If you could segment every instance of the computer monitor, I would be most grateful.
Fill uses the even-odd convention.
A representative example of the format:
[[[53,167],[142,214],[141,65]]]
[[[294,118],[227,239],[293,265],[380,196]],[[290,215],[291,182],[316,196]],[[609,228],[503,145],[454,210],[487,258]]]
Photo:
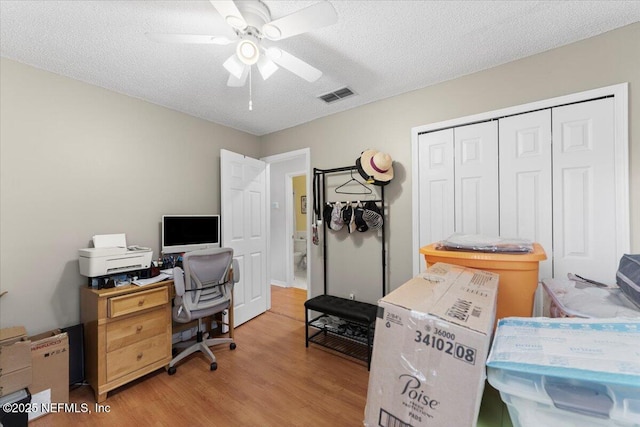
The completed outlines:
[[[187,252],[200,249],[220,247],[220,215],[162,215],[162,235],[161,240],[162,252],[166,254]]]

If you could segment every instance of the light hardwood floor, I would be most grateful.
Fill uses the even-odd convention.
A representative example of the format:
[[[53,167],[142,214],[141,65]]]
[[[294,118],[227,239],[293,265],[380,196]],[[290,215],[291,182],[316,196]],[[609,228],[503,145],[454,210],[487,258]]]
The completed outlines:
[[[209,371],[209,363],[201,354],[196,354],[179,364],[176,375],[169,377],[165,370],[159,370],[113,392],[103,404],[109,409],[109,413],[96,413],[93,392],[89,386],[82,386],[70,392],[70,403],[78,405],[86,404],[92,413],[61,412],[49,414],[29,423],[31,427],[58,426],[179,426],[268,427],[272,426],[335,427],[363,426],[369,372],[361,361],[354,361],[313,344],[307,349],[304,344],[304,306],[307,292],[297,289],[272,286],[272,309],[234,330],[238,348],[232,352],[226,345],[214,348],[219,367],[217,371]],[[487,384],[477,427],[512,427],[507,410],[498,393]]]
[[[169,376],[165,370],[159,370],[137,381],[111,392],[105,402],[110,412],[96,414],[94,398],[90,386],[82,386],[70,392],[70,402],[80,405],[86,403],[93,413],[52,413],[30,422],[31,427],[79,425],[94,426],[132,425],[145,426],[362,426],[367,393],[368,373],[365,365],[331,353],[317,346],[304,347],[304,315],[303,304],[307,293],[291,287],[287,289],[274,287],[272,309],[235,329],[237,349],[232,351],[225,345],[213,349],[218,361],[218,371],[209,371],[209,363],[201,354],[196,354],[179,364],[175,376]]]

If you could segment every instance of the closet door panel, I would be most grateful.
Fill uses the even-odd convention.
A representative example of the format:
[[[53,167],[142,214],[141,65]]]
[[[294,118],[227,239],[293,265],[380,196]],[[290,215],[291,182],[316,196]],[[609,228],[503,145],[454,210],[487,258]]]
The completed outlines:
[[[612,146],[614,142],[614,104],[611,98],[596,100],[552,109],[553,131],[553,173],[554,271],[556,277],[564,277],[570,272],[607,283],[613,283],[618,262],[616,251],[616,215],[614,151]]]
[[[498,175],[498,134],[497,121],[492,121],[454,128],[455,172],[455,231],[459,233],[499,236]]]
[[[420,164],[419,177],[420,220],[419,224],[420,247],[424,246],[446,238],[454,233],[454,176],[453,153],[453,128],[419,135],[419,160]]]
[[[540,278],[552,278],[552,259],[553,245],[552,211],[551,134],[551,109],[538,111],[509,117],[499,120],[500,225],[500,235],[504,237],[516,237],[525,238],[541,244],[547,254],[548,259],[540,263]]]

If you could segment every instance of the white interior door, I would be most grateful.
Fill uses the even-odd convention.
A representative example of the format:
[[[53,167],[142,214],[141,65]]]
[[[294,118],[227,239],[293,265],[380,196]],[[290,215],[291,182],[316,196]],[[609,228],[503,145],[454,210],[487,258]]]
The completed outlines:
[[[419,135],[418,155],[420,167],[418,184],[419,188],[420,213],[419,230],[420,247],[445,239],[454,233],[454,175],[453,128]],[[422,264],[422,268],[426,268],[423,260],[419,260]],[[418,257],[423,259],[422,255],[415,253]]]
[[[499,236],[498,175],[498,133],[496,120],[454,128],[455,172],[455,229],[457,233],[472,234],[480,234],[488,236]]]
[[[234,326],[238,326],[267,310],[268,290],[266,250],[267,245],[266,220],[266,166],[265,162],[225,150],[221,150],[221,205],[222,239],[223,246],[234,248],[234,257],[238,262],[240,269],[240,280],[234,288]]]
[[[618,261],[616,234],[616,195],[614,143],[615,139],[614,122],[614,102],[613,97],[554,108],[552,112],[553,126],[553,176],[554,276],[562,278],[571,272],[606,283],[614,282]]]
[[[551,278],[553,274],[552,267],[553,245],[552,209],[551,138],[551,110],[547,109],[505,118],[499,120],[499,157],[500,189],[500,236],[505,237],[516,237],[525,238],[538,243],[543,247],[547,255],[547,260],[540,263],[540,278]]]

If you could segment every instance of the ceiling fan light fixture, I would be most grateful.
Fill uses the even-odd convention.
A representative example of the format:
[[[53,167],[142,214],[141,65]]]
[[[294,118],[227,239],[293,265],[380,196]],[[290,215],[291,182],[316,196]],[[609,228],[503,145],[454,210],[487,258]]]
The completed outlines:
[[[271,40],[277,40],[281,37],[282,33],[280,29],[276,26],[270,23],[266,23],[262,28],[262,32],[266,38],[270,39]]]
[[[247,65],[251,65],[255,64],[258,60],[260,56],[259,48],[256,43],[251,40],[244,39],[239,42],[236,48],[237,55],[241,62]]]
[[[223,67],[232,75],[238,79],[242,77],[243,72],[245,68],[245,64],[240,61],[236,55],[232,55],[223,63]]]
[[[263,80],[267,80],[274,72],[278,70],[279,67],[271,60],[265,56],[261,56],[256,65],[263,79]]]

